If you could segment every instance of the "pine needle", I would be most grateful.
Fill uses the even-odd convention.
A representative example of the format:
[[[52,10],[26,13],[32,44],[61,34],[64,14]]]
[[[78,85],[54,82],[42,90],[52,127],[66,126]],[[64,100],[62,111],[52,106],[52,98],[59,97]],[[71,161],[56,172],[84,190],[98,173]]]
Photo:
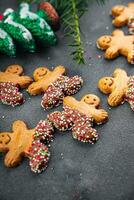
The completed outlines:
[[[81,35],[80,26],[79,20],[88,9],[89,3],[91,3],[94,1],[92,0],[46,0],[48,2],[49,2],[55,7],[59,14],[61,19],[65,35],[70,37],[71,41],[71,44],[69,45],[72,49],[72,53],[70,54],[74,57],[73,58],[78,64],[85,63],[84,54],[84,49],[83,44],[81,39]],[[39,3],[44,1],[45,2],[45,0],[18,0],[19,1],[27,2],[31,3],[34,2]],[[96,2],[100,5],[104,4],[106,0],[96,0]]]

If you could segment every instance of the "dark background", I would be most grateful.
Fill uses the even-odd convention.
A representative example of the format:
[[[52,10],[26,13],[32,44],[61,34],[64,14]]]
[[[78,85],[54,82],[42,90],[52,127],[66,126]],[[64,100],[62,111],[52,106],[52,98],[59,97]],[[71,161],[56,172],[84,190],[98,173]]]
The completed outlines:
[[[65,38],[60,30],[57,34],[59,39],[58,45],[41,51],[41,52],[33,54],[26,54],[19,53],[16,58],[10,58],[0,55],[0,69],[4,70],[7,66],[15,63],[24,66],[25,74],[32,76],[32,73],[36,67],[44,65],[50,68],[60,64],[64,65],[67,69],[69,75],[73,75],[77,74],[82,76],[84,80],[84,85],[80,92],[74,96],[79,99],[87,93],[94,93],[100,96],[102,101],[102,107],[109,111],[109,122],[103,125],[96,127],[100,135],[100,139],[95,145],[83,144],[73,140],[70,132],[62,133],[56,133],[54,142],[51,145],[51,159],[48,167],[46,171],[39,175],[33,174],[30,169],[26,158],[19,167],[11,169],[4,168],[3,160],[4,156],[0,154],[0,200],[134,200],[134,119],[134,115],[127,103],[119,107],[110,109],[106,102],[106,96],[100,93],[97,87],[98,80],[103,76],[112,74],[115,68],[119,67],[126,70],[130,75],[134,74],[134,70],[133,66],[128,64],[125,58],[120,57],[113,61],[106,61],[103,57],[99,59],[98,55],[103,55],[103,52],[97,49],[95,45],[96,39],[100,36],[111,32],[114,28],[111,22],[111,18],[109,12],[112,6],[121,3],[127,3],[127,0],[110,0],[103,6],[98,6],[94,0],[90,6],[88,11],[81,20],[81,28],[83,31],[83,39],[86,52],[86,65],[77,65],[69,55],[70,49],[67,45],[69,40]],[[40,119],[44,119],[47,114],[40,106],[41,96],[31,97],[24,91],[26,100],[25,104],[19,107],[13,108],[4,105],[0,105],[0,131],[10,131],[12,122],[17,119],[21,119],[27,122],[28,126],[32,128],[37,124]],[[17,10],[17,0],[0,0],[0,12],[2,13],[7,7],[11,7]],[[124,28],[124,29],[127,34],[127,28]],[[58,109],[63,109],[61,105]]]

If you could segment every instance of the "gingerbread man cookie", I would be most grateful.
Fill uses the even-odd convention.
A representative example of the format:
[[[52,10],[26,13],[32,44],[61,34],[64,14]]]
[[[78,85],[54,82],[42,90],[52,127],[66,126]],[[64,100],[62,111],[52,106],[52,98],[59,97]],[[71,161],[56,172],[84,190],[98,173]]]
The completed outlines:
[[[4,71],[6,72],[1,72],[0,70],[0,82],[11,82],[18,85],[22,88],[27,88],[30,83],[31,85],[32,80],[29,76],[25,76],[21,75],[23,74],[23,68],[19,65],[11,65],[9,66],[8,66],[6,70]]]
[[[0,71],[0,99],[3,104],[6,104],[14,106],[22,104],[24,101],[23,95],[19,92],[19,88],[26,88],[32,81],[32,79],[30,77],[26,76],[22,76],[23,72],[23,68],[19,65],[12,65],[8,66],[4,73]]]
[[[82,142],[88,142],[92,144],[94,144],[98,139],[98,134],[96,130],[92,128],[92,123],[93,121],[98,124],[103,123],[108,119],[108,113],[104,110],[99,108],[100,102],[100,100],[96,95],[90,94],[84,96],[81,100],[82,101],[78,101],[74,98],[70,96],[65,97],[63,101],[63,107],[64,111],[62,112],[53,112],[52,114],[48,115],[48,120],[51,121],[54,126],[61,131],[72,129],[72,132],[73,138],[78,140]]]
[[[38,124],[35,129],[28,129],[26,125],[23,121],[18,120],[14,122],[12,128],[12,132],[6,132],[0,133],[0,152],[4,152],[6,153],[4,161],[6,167],[13,167],[18,165],[21,161],[23,156],[29,158],[29,164],[33,172],[38,173],[42,172],[47,166],[48,160],[49,162],[50,153],[48,147],[44,144],[41,142],[49,142],[52,140],[53,136],[53,128],[52,126],[47,120],[41,121]]]
[[[104,77],[99,80],[98,87],[104,94],[110,94],[108,98],[108,104],[111,106],[117,106],[124,102],[125,101],[129,102],[132,109],[134,112],[134,76],[130,76],[130,78],[125,71],[121,69],[116,69],[113,74],[113,77]]]
[[[35,70],[33,74],[35,82],[34,82],[28,87],[28,91],[31,95],[35,95],[39,94],[44,93],[41,104],[44,109],[47,109],[58,106],[63,101],[63,97],[68,95],[72,95],[78,92],[82,86],[83,82],[82,78],[78,76],[75,76],[70,78],[66,76],[64,76],[65,72],[65,67],[61,66],[57,66],[53,71],[50,71],[48,68],[44,67],[40,67]]]
[[[109,59],[113,59],[120,55],[126,56],[129,63],[134,64],[134,39],[133,35],[124,35],[123,31],[116,29],[118,30],[113,31],[112,36],[108,35],[105,35],[101,37],[97,40],[97,47],[103,50],[106,50],[105,54],[105,58]]]
[[[124,25],[128,24],[129,20],[134,14],[134,2],[130,2],[132,3],[128,3],[128,6],[118,5],[114,6],[112,9],[111,13],[112,15],[115,19],[113,20],[113,24],[118,27],[124,26]]]

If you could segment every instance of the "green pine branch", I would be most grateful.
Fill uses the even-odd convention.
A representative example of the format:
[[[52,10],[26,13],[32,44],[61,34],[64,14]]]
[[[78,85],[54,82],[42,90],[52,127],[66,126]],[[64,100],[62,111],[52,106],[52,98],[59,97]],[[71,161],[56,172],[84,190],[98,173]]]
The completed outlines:
[[[59,14],[61,19],[64,30],[65,35],[70,37],[71,41],[71,44],[68,45],[72,48],[72,53],[70,54],[74,57],[73,58],[78,64],[85,63],[84,54],[84,49],[82,39],[81,40],[80,22],[79,20],[88,9],[89,3],[91,3],[94,1],[92,0],[46,0],[48,2],[49,2],[55,7]],[[39,3],[44,1],[45,2],[45,0],[19,0],[20,1],[25,1],[30,3],[34,2]],[[99,4],[104,4],[105,2],[105,0],[97,0],[95,1]]]

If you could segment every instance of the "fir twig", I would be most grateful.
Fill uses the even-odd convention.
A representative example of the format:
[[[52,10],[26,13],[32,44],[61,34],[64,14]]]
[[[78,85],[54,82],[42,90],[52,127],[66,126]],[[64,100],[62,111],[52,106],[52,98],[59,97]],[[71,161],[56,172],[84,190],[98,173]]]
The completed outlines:
[[[73,52],[70,54],[74,57],[73,58],[78,64],[83,63],[85,62],[84,55],[84,49],[83,44],[81,38],[80,24],[79,20],[87,10],[89,2],[93,2],[93,0],[20,0],[18,1],[34,2],[39,3],[43,1],[45,2],[46,1],[51,3],[55,7],[59,14],[61,19],[64,30],[65,35],[70,37],[72,39],[71,42],[70,46],[73,48]],[[105,3],[105,0],[96,0],[98,4],[101,4]]]

